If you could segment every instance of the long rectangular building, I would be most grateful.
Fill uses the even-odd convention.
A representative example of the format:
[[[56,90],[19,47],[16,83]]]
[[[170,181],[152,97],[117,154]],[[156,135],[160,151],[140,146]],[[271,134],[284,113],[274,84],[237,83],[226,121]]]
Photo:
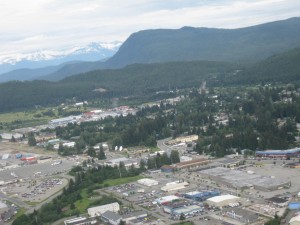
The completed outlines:
[[[221,183],[230,187],[241,189],[250,188],[254,188],[258,190],[267,191],[271,191],[276,190],[287,187],[290,187],[291,183],[290,181],[280,179],[276,178],[272,178],[268,176],[264,176],[256,174],[251,174],[242,171],[229,169],[227,168],[218,167],[211,169],[203,170],[199,172],[202,176],[209,178],[217,182]]]
[[[87,210],[90,217],[100,216],[102,214],[107,211],[116,212],[118,212],[120,210],[120,206],[119,203],[115,202],[115,203],[108,204],[95,207],[89,208],[87,209],[89,210]]]
[[[300,157],[300,148],[293,148],[295,149],[281,150],[272,150],[260,151],[256,151],[255,155],[257,156],[255,157],[259,157],[276,158],[286,158],[284,159],[291,157]]]

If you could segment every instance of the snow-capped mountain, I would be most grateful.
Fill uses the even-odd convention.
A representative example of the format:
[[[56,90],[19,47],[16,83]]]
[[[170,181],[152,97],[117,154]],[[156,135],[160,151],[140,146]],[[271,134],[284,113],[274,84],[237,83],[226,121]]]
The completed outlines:
[[[33,69],[42,67],[56,65],[72,61],[96,61],[103,60],[110,57],[115,54],[123,42],[116,41],[114,42],[93,42],[85,46],[76,46],[60,50],[42,50],[30,53],[21,53],[9,55],[0,55],[0,74],[6,73],[10,71],[18,69],[23,68]]]

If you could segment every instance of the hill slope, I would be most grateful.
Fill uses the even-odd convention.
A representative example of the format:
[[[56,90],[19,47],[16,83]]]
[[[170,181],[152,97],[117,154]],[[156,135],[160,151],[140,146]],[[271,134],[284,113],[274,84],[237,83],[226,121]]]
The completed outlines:
[[[132,65],[122,69],[110,70],[100,70],[74,76],[65,79],[58,82],[40,81],[27,81],[23,82],[15,81],[0,84],[0,112],[21,109],[28,109],[38,105],[49,105],[64,103],[66,99],[71,99],[75,96],[78,101],[83,100],[89,100],[97,98],[107,98],[134,95],[143,96],[155,93],[156,91],[167,90],[170,88],[199,87],[202,81],[208,78],[217,76],[235,70],[236,66],[229,63],[215,62],[174,62],[172,63],[141,65]]]
[[[300,47],[283,53],[272,56],[267,59],[255,64],[227,80],[226,83],[233,84],[233,83],[242,84],[247,84],[263,82],[291,82],[300,80]]]
[[[94,62],[84,62],[67,65],[41,78],[47,80],[59,80],[72,75],[100,69],[114,69],[137,63],[159,63],[177,61],[197,61],[201,60],[210,61],[220,61],[250,63],[254,63],[271,56],[300,46],[300,18],[293,18],[286,20],[273,22],[245,28],[235,29],[194,28],[190,27],[184,27],[180,29],[162,29],[141,31],[133,34],[125,41],[116,54],[105,62],[100,61]]]
[[[255,26],[237,29],[223,29],[201,28],[184,27],[176,30],[163,29],[142,31],[132,34],[123,44],[115,55],[106,62],[107,67],[115,68],[135,63],[148,63],[174,61],[206,60],[215,61],[248,62],[256,62],[272,55],[278,53],[300,46],[300,18],[292,18],[287,20],[273,22]]]

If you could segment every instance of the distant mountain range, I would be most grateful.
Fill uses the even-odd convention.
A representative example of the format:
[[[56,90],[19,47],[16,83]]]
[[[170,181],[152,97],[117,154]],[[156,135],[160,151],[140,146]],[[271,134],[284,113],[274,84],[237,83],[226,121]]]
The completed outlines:
[[[36,79],[56,71],[62,67],[68,64],[73,64],[76,62],[78,63],[84,61],[99,61],[107,59],[116,53],[120,46],[121,46],[122,42],[115,41],[110,43],[104,42],[95,42],[91,43],[86,46],[78,46],[58,51],[49,50],[45,50],[29,53],[24,53],[16,54],[5,57],[0,58],[0,82],[11,80],[27,80]]]
[[[275,54],[279,54],[294,48],[300,47],[300,17],[243,28],[235,29],[224,29],[184,27],[180,29],[161,29],[140,31],[131,35],[120,47],[118,51],[110,58],[104,62],[99,60],[94,62],[73,62],[79,58],[72,58],[73,63],[68,63],[55,69],[53,68],[49,71],[48,67],[46,71],[19,71],[18,76],[10,74],[6,74],[0,75],[0,81],[8,80],[14,78],[22,76],[22,80],[32,79],[59,80],[72,75],[100,69],[112,69],[121,68],[128,65],[139,63],[147,64],[150,63],[159,63],[177,61],[200,61],[198,60],[211,61],[230,62],[246,64],[253,64],[269,57]],[[39,74],[38,78],[33,74]]]

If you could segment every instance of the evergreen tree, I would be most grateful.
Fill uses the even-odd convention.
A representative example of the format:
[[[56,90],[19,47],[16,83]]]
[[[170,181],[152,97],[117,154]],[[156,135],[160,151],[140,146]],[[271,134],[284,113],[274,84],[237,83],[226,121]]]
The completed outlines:
[[[178,163],[180,162],[180,158],[179,153],[177,150],[172,150],[171,152],[170,159],[171,157],[171,161],[173,164]]]
[[[100,149],[98,156],[98,159],[101,160],[106,159],[106,157],[103,146],[101,144]]]
[[[36,140],[33,133],[30,133],[28,137],[28,145],[31,146],[36,146]]]
[[[142,158],[140,161],[140,166],[139,164],[140,169],[142,172],[146,170],[146,164],[144,160]]]
[[[180,215],[180,220],[185,220],[185,216],[182,212]]]
[[[90,146],[88,149],[88,150],[87,154],[92,157],[95,157],[96,155],[95,149],[94,148]]]

